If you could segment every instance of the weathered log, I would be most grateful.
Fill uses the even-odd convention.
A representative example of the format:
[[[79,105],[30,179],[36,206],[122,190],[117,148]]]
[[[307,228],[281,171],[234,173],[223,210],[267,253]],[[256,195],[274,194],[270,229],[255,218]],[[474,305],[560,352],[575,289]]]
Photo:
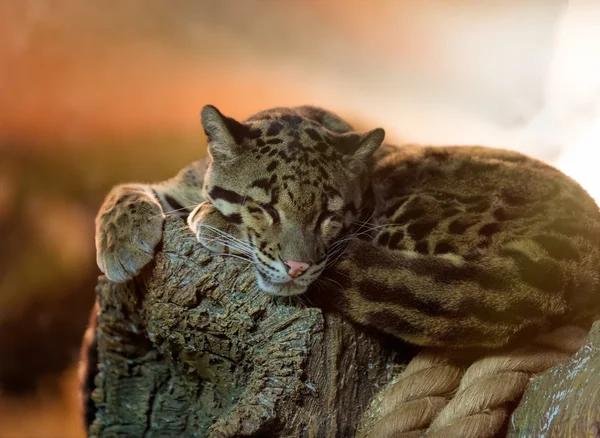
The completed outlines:
[[[99,313],[97,333],[99,368],[92,397],[97,410],[89,432],[92,437],[192,436],[197,437],[351,437],[373,419],[365,415],[374,395],[400,372],[414,351],[372,336],[335,315],[307,305],[299,298],[290,299],[270,297],[256,289],[250,264],[236,258],[210,254],[199,246],[183,222],[175,217],[166,220],[164,244],[158,250],[154,262],[134,281],[122,286],[101,279],[97,289]],[[588,342],[570,361],[534,379],[509,425],[509,436],[518,437],[600,436],[600,326],[598,322],[591,333]]]
[[[165,223],[165,238],[153,264],[134,281],[124,286],[101,280],[97,289],[99,306],[98,335],[99,371],[92,396],[97,408],[96,417],[90,429],[90,437],[190,436],[229,437],[239,436],[322,437],[349,437],[355,434],[359,421],[376,390],[396,374],[400,366],[397,352],[334,314],[323,314],[320,309],[307,307],[301,300],[270,297],[256,289],[250,265],[236,258],[212,255],[200,247],[180,219],[170,218]]]

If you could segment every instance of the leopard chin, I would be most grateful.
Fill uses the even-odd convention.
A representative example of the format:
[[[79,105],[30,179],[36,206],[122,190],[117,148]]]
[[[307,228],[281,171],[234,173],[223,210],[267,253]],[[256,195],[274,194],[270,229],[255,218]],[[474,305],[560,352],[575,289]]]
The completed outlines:
[[[265,278],[263,274],[257,271],[256,276],[259,287],[261,290],[269,295],[276,296],[284,296],[288,297],[302,294],[307,291],[309,284],[300,284],[296,282],[275,283]]]

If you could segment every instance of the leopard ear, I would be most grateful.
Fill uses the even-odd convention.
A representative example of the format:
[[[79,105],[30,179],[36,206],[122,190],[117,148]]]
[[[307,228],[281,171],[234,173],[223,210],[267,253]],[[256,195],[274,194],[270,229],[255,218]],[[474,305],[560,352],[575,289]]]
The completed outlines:
[[[360,136],[358,147],[356,151],[354,152],[353,157],[357,159],[365,160],[372,156],[375,151],[382,145],[385,137],[385,132],[383,128],[376,128]]]
[[[338,144],[341,151],[355,161],[357,160],[364,161],[370,157],[383,143],[385,136],[385,131],[381,128],[377,128],[375,129],[363,134],[353,132],[340,135]]]
[[[205,105],[201,112],[201,122],[208,139],[208,149],[213,159],[223,159],[229,158],[239,153],[241,142],[248,132],[248,127],[232,118],[225,116],[215,107],[211,105]]]

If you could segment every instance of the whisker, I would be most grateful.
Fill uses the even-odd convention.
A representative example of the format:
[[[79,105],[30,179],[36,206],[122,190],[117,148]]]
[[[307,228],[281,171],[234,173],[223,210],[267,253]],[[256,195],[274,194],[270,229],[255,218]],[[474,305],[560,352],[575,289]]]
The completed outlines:
[[[244,246],[250,247],[248,243],[239,239],[228,233],[220,229],[210,225],[201,223],[202,224],[199,224],[201,228],[205,228],[216,233],[226,237]]]
[[[212,242],[221,243],[227,247],[234,248],[239,251],[248,254],[253,254],[252,248],[246,245],[244,245],[239,242],[233,241],[226,236],[222,236],[211,234],[200,233],[200,238],[208,242]]]
[[[183,206],[185,207],[181,207],[181,208],[168,211],[162,211],[161,213],[154,215],[150,216],[149,219],[152,219],[156,217],[174,213],[184,210],[186,210],[196,206]]]
[[[216,257],[217,256],[231,257],[239,259],[250,265],[252,265],[255,263],[251,260],[246,258],[235,254],[223,253],[215,253]]]
[[[302,294],[297,296],[301,304],[302,302],[307,309],[308,307],[304,301],[305,300],[312,306],[314,307],[314,305],[310,300],[306,294]],[[318,279],[312,284],[315,284],[315,286],[323,288],[322,287],[322,285],[318,283]]]
[[[220,243],[227,248],[234,250],[243,254],[246,254],[251,256],[253,253],[244,248],[239,247],[222,238],[214,238],[212,239],[206,239],[207,243]]]
[[[190,202],[194,205],[196,206],[201,203],[205,201],[204,197],[200,200],[193,200],[186,197],[182,195],[179,191],[173,190],[171,190],[175,193],[180,197]]]
[[[254,253],[253,252],[243,247],[240,247],[228,241],[221,238],[214,238],[212,239],[206,239],[206,242],[210,244],[211,243],[221,244],[225,247],[235,251],[238,252],[248,255],[252,255]]]
[[[326,269],[336,264],[342,256],[343,255],[343,251],[342,251],[329,261],[326,263],[325,268]]]
[[[327,277],[323,277],[322,280],[326,280],[331,282],[337,285],[343,291],[347,290],[338,282],[337,281]]]
[[[181,231],[185,230],[192,231],[190,227],[186,225],[176,229],[177,231]]]

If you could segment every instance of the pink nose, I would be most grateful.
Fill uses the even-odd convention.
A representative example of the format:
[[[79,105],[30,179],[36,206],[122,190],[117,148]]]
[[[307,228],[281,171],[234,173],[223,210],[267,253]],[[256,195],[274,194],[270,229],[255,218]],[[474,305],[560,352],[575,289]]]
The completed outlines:
[[[283,262],[288,268],[288,273],[292,278],[296,278],[308,269],[312,265],[309,263],[301,262],[293,260],[287,260]]]

